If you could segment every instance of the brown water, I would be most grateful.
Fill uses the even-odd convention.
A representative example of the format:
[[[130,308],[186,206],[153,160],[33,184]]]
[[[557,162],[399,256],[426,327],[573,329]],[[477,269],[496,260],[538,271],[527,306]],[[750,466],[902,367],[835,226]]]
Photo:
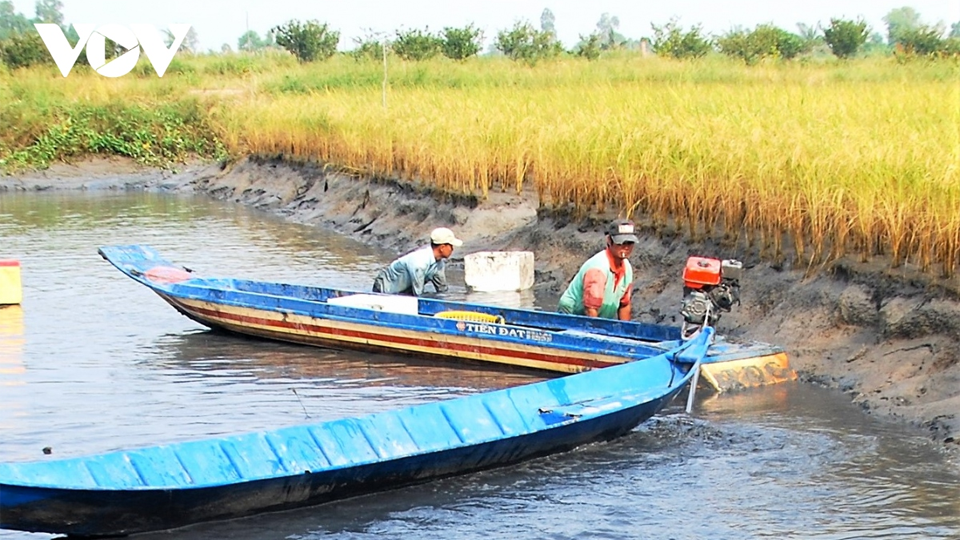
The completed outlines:
[[[148,193],[72,192],[0,195],[0,257],[21,260],[24,295],[23,307],[0,309],[0,460],[40,459],[45,446],[61,457],[302,423],[376,411],[537,380],[535,374],[296,346],[211,333],[175,312],[157,296],[121,274],[96,254],[99,245],[148,243],[170,259],[203,274],[367,289],[375,270],[394,256],[316,228],[293,224],[253,210],[199,198]],[[805,385],[787,385],[699,400],[693,416],[684,415],[679,402],[625,438],[510,467],[295,511],[200,526],[142,538],[242,539],[491,538],[674,538],[678,539],[807,538],[960,538],[960,466],[945,459],[935,445],[913,431],[867,418],[841,394]],[[470,295],[454,270],[452,298],[551,309],[551,300],[530,295]],[[0,539],[50,538],[11,531],[0,531]]]

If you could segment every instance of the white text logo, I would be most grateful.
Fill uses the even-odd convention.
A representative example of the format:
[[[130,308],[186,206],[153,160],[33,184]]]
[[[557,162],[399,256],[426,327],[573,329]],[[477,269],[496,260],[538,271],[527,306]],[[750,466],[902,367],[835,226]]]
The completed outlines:
[[[109,24],[97,27],[89,24],[73,24],[79,38],[77,45],[72,48],[61,28],[55,24],[34,24],[37,30],[63,76],[67,77],[85,44],[88,63],[100,74],[107,77],[120,77],[130,72],[137,64],[141,47],[159,76],[162,77],[189,30],[191,25],[177,24],[169,26],[174,40],[169,48],[165,46],[158,31],[150,25],[130,25],[130,28],[115,24]],[[105,57],[106,38],[127,50],[123,54],[107,62]]]

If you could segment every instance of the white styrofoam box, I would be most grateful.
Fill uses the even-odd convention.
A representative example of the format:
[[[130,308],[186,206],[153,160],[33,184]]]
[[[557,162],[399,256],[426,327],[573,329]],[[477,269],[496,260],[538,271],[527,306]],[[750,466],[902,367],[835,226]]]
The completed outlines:
[[[353,295],[327,299],[327,303],[336,305],[411,315],[415,315],[419,313],[418,304],[418,298],[411,296],[391,295],[355,294]]]
[[[465,266],[464,271],[465,283],[470,290],[481,291],[513,291],[529,289],[534,285],[534,254],[529,251],[505,251],[497,252],[485,251],[469,254],[464,257]]]

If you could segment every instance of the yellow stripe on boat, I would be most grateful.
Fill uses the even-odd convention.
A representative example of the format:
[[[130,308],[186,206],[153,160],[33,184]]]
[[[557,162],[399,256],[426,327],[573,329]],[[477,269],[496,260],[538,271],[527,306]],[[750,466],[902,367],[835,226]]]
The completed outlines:
[[[505,324],[503,316],[470,311],[451,311],[437,312],[434,316],[439,318],[473,322],[479,322],[501,324]]]

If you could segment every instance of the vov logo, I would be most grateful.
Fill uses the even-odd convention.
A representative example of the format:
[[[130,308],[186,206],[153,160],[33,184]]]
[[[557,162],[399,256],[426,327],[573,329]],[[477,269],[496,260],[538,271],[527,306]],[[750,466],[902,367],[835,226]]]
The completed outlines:
[[[158,31],[150,25],[130,25],[130,28],[116,24],[98,26],[87,24],[74,24],[73,26],[79,36],[76,46],[72,48],[59,25],[46,23],[34,25],[63,76],[67,77],[85,44],[88,63],[100,74],[107,77],[120,77],[130,72],[137,64],[141,47],[159,76],[162,77],[189,30],[191,25],[181,24],[170,25],[170,30],[175,39],[169,48],[165,46]],[[105,57],[106,39],[110,39],[127,50],[122,54],[108,63]]]

